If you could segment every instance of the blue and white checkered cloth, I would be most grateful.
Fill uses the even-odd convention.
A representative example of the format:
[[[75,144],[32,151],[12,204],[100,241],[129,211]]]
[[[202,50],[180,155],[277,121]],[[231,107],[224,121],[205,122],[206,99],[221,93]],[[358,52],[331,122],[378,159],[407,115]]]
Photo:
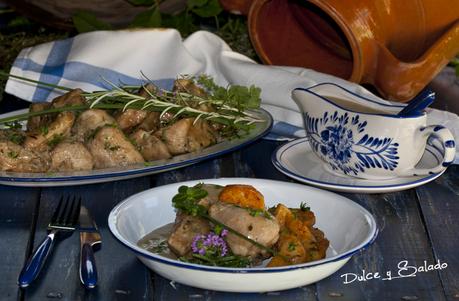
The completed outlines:
[[[105,80],[115,83],[130,84],[141,84],[143,80],[142,73],[162,88],[171,88],[174,78],[181,74],[193,74],[205,73],[212,76],[218,84],[225,86],[229,84],[256,85],[262,89],[262,107],[269,111],[275,119],[273,130],[267,138],[289,140],[304,136],[302,116],[298,107],[291,97],[291,91],[298,87],[308,88],[319,83],[332,82],[367,98],[383,101],[359,85],[328,75],[302,68],[261,65],[242,55],[231,50],[229,46],[217,36],[209,32],[198,31],[183,41],[178,31],[171,29],[146,29],[144,30],[102,31],[81,34],[72,38],[43,44],[22,50],[11,69],[12,74],[67,87],[80,88],[86,91],[100,90],[110,88]],[[60,91],[37,87],[36,85],[12,79],[7,82],[6,92],[26,100],[35,102],[50,100],[59,95]],[[451,129],[459,142],[459,119],[457,115],[442,111],[432,110],[429,114],[429,123],[442,123]]]

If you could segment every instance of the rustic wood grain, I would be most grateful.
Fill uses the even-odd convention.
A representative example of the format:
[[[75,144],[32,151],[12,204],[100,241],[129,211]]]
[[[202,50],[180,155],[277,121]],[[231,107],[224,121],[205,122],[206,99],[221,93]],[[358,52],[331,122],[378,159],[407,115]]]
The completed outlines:
[[[457,215],[459,211],[459,166],[451,166],[447,172],[441,178],[434,182],[421,187],[416,190],[427,230],[435,257],[435,261],[439,260],[443,263],[447,263],[447,268],[438,271],[447,300],[459,300],[459,256],[458,258],[459,242],[458,236],[459,230],[459,224],[457,220]]]
[[[116,204],[131,195],[144,190],[150,187],[149,179],[145,177],[134,179],[109,183],[80,186],[43,189],[40,204],[40,209],[35,236],[35,247],[46,234],[46,226],[58,201],[61,196],[75,195],[82,197],[83,204],[87,206],[99,227],[102,238],[102,247],[95,255],[99,278],[98,286],[94,290],[86,291],[80,283],[78,272],[80,244],[78,232],[74,233],[71,237],[57,243],[53,252],[39,280],[26,290],[25,300],[44,300],[55,298],[63,300],[152,300],[152,288],[149,271],[137,259],[133,253],[119,243],[110,233],[107,223],[108,214]]]
[[[0,300],[21,300],[22,296],[17,284],[17,279],[30,250],[29,243],[31,239],[31,231],[34,227],[36,208],[35,208],[39,198],[39,189],[13,187],[0,185],[0,263],[2,279],[0,282]]]
[[[346,273],[362,274],[363,270],[374,273],[379,272],[384,278],[387,271],[392,271],[392,276],[397,276],[399,261],[407,260],[410,265],[422,265],[424,260],[433,263],[433,256],[429,241],[418,209],[416,196],[413,190],[408,191],[375,195],[366,195],[344,194],[370,211],[376,219],[380,232],[372,246],[358,253],[338,272],[317,284],[319,300],[446,300],[441,283],[437,273],[433,272],[425,273],[417,273],[416,277],[393,279],[389,281],[375,280],[364,282],[355,282],[348,284],[343,284],[344,279],[340,276]]]

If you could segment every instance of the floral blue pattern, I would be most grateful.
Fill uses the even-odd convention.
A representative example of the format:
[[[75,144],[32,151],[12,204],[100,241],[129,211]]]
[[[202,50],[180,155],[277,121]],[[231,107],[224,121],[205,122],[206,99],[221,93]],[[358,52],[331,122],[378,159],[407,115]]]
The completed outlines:
[[[337,111],[332,114],[325,112],[321,118],[312,117],[305,113],[305,120],[306,130],[312,146],[315,152],[320,156],[324,158],[334,170],[340,170],[345,174],[351,174],[356,175],[370,168],[382,168],[387,170],[393,170],[397,167],[399,158],[398,153],[398,143],[394,142],[392,138],[384,137],[372,137],[365,133],[365,128],[367,125],[367,121],[361,121],[359,115],[355,115],[351,118],[347,112],[340,116]]]

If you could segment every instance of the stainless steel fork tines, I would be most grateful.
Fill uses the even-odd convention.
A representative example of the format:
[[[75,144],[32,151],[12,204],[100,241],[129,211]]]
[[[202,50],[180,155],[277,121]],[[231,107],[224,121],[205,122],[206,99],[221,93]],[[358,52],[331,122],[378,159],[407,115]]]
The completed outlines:
[[[61,197],[60,201],[53,214],[50,222],[47,228],[48,234],[46,238],[32,254],[27,261],[20,274],[18,280],[18,285],[23,288],[27,287],[36,279],[44,265],[54,245],[56,238],[63,239],[70,236],[75,229],[78,222],[79,210],[80,212],[81,199],[67,197],[68,198]]]

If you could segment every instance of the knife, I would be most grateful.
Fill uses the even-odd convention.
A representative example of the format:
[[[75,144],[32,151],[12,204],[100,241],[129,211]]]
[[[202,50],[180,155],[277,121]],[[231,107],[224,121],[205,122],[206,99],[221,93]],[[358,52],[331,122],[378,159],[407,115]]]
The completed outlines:
[[[95,287],[97,283],[97,271],[95,263],[94,251],[93,247],[97,245],[101,244],[101,237],[96,224],[90,215],[86,207],[81,206],[80,211],[79,221],[80,227],[79,226],[80,236],[80,244],[81,248],[80,253],[80,266],[79,271],[80,279],[82,283],[86,288],[90,289]]]

